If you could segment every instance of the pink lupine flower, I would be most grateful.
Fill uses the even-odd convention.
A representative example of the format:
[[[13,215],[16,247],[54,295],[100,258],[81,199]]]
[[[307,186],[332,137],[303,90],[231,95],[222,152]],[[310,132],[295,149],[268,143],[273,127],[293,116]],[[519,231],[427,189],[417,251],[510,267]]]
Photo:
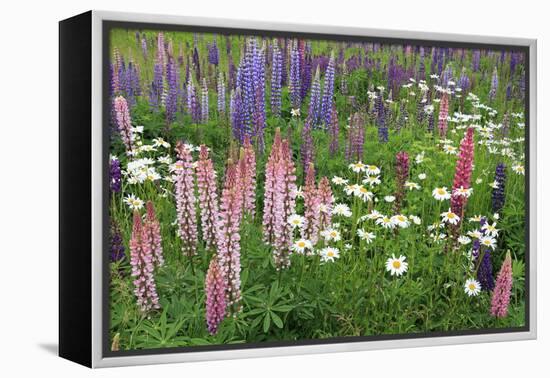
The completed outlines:
[[[293,231],[292,225],[288,223],[288,218],[295,213],[296,185],[295,166],[291,156],[289,143],[286,139],[281,142],[280,158],[275,168],[275,183],[274,187],[275,193],[274,200],[275,218],[274,231],[275,237],[273,254],[277,270],[290,266],[290,259]]]
[[[240,165],[241,183],[243,191],[244,211],[248,213],[253,217],[255,212],[255,200],[256,178],[256,161],[255,152],[248,136],[245,136]]]
[[[196,200],[194,192],[194,170],[191,153],[187,147],[183,143],[179,142],[176,148],[177,149],[178,157],[175,183],[176,199],[177,219],[179,226],[179,235],[182,241],[182,252],[187,256],[192,256],[196,254],[197,242]]]
[[[153,263],[157,266],[162,266],[164,262],[162,244],[162,239],[161,235],[160,224],[156,216],[152,201],[148,201],[146,205],[147,210],[146,217],[144,225],[144,229],[145,241],[148,245],[152,252]]]
[[[313,163],[310,163],[307,169],[305,185],[303,190],[304,204],[305,209],[304,214],[304,226],[302,230],[302,238],[306,239],[311,241],[314,246],[317,243],[320,229],[320,208],[321,206],[319,194],[315,182],[315,172]]]
[[[220,207],[217,240],[218,247],[217,254],[222,274],[226,285],[225,296],[228,313],[234,315],[241,310],[241,290],[240,273],[241,269],[240,256],[240,223],[242,215],[242,192],[238,184],[238,166],[230,159],[227,167],[224,188],[222,192]]]
[[[123,96],[117,96],[114,100],[113,104],[115,112],[115,118],[117,125],[118,130],[120,134],[122,140],[126,148],[127,155],[131,155],[133,151],[133,146],[134,140],[131,121],[128,104],[126,100]]]
[[[451,210],[462,219],[463,217],[463,212],[467,201],[467,197],[455,194],[456,189],[462,188],[466,189],[470,188],[472,171],[473,170],[474,148],[474,128],[468,128],[462,141],[460,146],[460,150],[455,169],[455,173],[451,201]]]
[[[199,196],[202,235],[207,248],[215,247],[216,243],[216,226],[218,215],[218,198],[216,190],[216,175],[212,161],[208,155],[208,150],[205,145],[201,145],[200,150],[199,159],[197,163],[197,180]]]
[[[448,96],[446,92],[444,92],[441,99],[438,120],[438,124],[439,134],[440,138],[445,138],[447,133],[447,127],[448,107],[449,105],[448,100]]]
[[[275,218],[274,197],[276,193],[274,186],[275,186],[275,172],[280,156],[281,140],[280,129],[277,127],[270,155],[266,164],[265,182],[264,201],[263,224],[263,233],[264,241],[269,244],[273,244],[275,239],[274,230]]]
[[[156,290],[156,285],[154,279],[154,271],[153,254],[145,240],[146,238],[141,218],[138,212],[136,211],[133,218],[133,230],[129,244],[131,256],[130,261],[131,267],[131,275],[135,278],[133,282],[135,287],[134,292],[137,299],[137,304],[140,310],[145,313],[160,308],[158,296]]]
[[[318,192],[320,203],[320,220],[319,224],[321,230],[328,228],[331,224],[332,220],[332,210],[334,202],[334,199],[329,180],[325,175],[320,181],[318,185]]]
[[[510,299],[513,279],[512,276],[512,262],[510,252],[508,251],[497,278],[495,288],[493,291],[491,305],[491,315],[498,318],[506,317],[508,313],[508,307]]]
[[[224,318],[226,313],[225,286],[225,282],[219,265],[217,256],[215,254],[211,260],[206,276],[205,282],[206,302],[206,320],[209,333],[213,335],[217,333],[218,327]]]

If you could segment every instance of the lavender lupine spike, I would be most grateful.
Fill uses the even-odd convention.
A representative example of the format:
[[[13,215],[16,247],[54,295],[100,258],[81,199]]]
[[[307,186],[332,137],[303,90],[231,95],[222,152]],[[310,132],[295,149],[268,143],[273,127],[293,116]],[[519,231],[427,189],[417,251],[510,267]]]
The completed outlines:
[[[193,123],[200,123],[201,119],[201,110],[197,96],[195,87],[192,81],[190,79],[187,85],[187,112],[191,115]]]
[[[321,120],[326,128],[330,123],[334,92],[335,68],[335,62],[334,53],[332,52],[326,71],[324,81],[323,93],[321,105]]]
[[[229,159],[226,171],[226,176],[221,198],[219,223],[217,241],[218,248],[217,255],[223,278],[226,285],[225,299],[227,304],[227,311],[229,315],[235,315],[241,311],[241,287],[240,274],[241,270],[240,253],[240,236],[239,232],[242,215],[242,192],[240,187],[238,178],[239,174],[237,165]]]
[[[214,39],[213,43],[208,46],[208,60],[210,64],[217,66],[219,63],[219,52],[217,44],[216,39]]]
[[[233,132],[233,137],[242,143],[244,136],[245,132],[245,128],[243,111],[243,105],[240,87],[231,93],[230,106],[231,125]]]
[[[293,41],[292,46],[290,58],[290,68],[289,89],[290,93],[291,105],[294,109],[299,109],[301,106],[301,88],[300,65],[300,58],[297,41]]]
[[[477,273],[477,278],[480,283],[482,290],[490,291],[494,289],[494,284],[493,269],[491,259],[491,249],[481,245],[480,241],[476,238],[473,242],[472,256],[476,259],[474,260],[477,266],[478,264]],[[482,236],[485,236],[485,230],[483,229],[487,222],[486,218],[482,218],[480,222],[480,229],[479,231]]]
[[[388,143],[389,134],[386,117],[387,113],[384,105],[384,101],[381,92],[376,102],[377,106],[376,112],[377,116],[378,137],[380,143]]]
[[[321,93],[320,74],[319,67],[317,67],[314,78],[311,88],[311,93],[308,114],[312,121],[313,128],[318,128],[322,126],[321,113]]]
[[[363,150],[365,139],[365,131],[364,120],[363,116],[359,113],[355,113],[352,117],[348,135],[348,143],[346,149],[346,159],[349,161],[363,161]]]
[[[282,53],[277,44],[275,40],[273,45],[272,60],[272,65],[271,88],[271,113],[276,116],[280,116],[281,110],[281,95],[282,73],[282,66],[283,60]]]
[[[330,136],[330,144],[329,149],[331,156],[335,155],[339,148],[339,126],[338,113],[334,104],[331,114],[331,121],[329,130]]]
[[[147,60],[148,52],[147,40],[145,35],[142,35],[141,40],[141,47],[144,60]]]
[[[117,96],[114,100],[114,106],[116,123],[123,142],[126,148],[127,155],[132,155],[134,148],[134,138],[130,115],[128,106],[127,102],[125,98],[121,96]]]
[[[311,46],[309,42],[305,46],[304,56],[303,60],[303,64],[301,64],[301,91],[300,96],[302,100],[305,99],[310,88],[312,75],[312,67]]]
[[[153,72],[153,80],[151,84],[149,95],[149,100],[151,108],[156,112],[158,112],[160,107],[162,103],[162,95],[164,91],[163,66],[159,63],[158,58],[154,65]]]
[[[276,269],[278,270],[286,268],[290,266],[290,260],[293,229],[287,220],[291,215],[295,213],[296,185],[295,167],[291,157],[289,142],[286,138],[282,143],[280,149],[280,158],[275,169],[275,195],[274,199],[275,215],[275,222],[274,229],[276,237],[274,243],[274,248],[273,252]]]
[[[208,88],[207,83],[205,78],[204,77],[202,81],[201,96],[201,122],[204,123],[208,123],[209,119],[209,99]]]
[[[493,212],[497,213],[501,211],[504,206],[505,200],[506,173],[506,167],[504,163],[499,163],[496,168],[495,175],[495,179],[496,187],[493,187],[492,196],[492,208]]]
[[[211,259],[205,280],[206,308],[206,319],[208,332],[212,335],[216,334],[219,326],[225,317],[227,304],[225,297],[226,286],[222,272],[216,254]]]
[[[492,316],[499,318],[507,317],[508,313],[508,308],[510,300],[513,282],[512,271],[512,261],[510,251],[508,251],[497,277],[496,285],[492,295],[491,308],[490,312]]]
[[[499,83],[498,78],[497,68],[495,67],[492,74],[491,86],[489,94],[489,98],[492,102],[493,101],[496,99],[496,96],[498,88]]]
[[[182,251],[184,255],[190,257],[196,254],[197,242],[196,198],[194,192],[194,170],[191,153],[189,149],[183,143],[179,142],[176,148],[178,156],[175,184],[177,219],[179,227],[179,235],[182,241]]]
[[[269,157],[265,166],[265,181],[264,198],[263,221],[263,240],[268,244],[272,245],[275,239],[274,224],[275,226],[275,197],[276,191],[275,187],[276,181],[276,169],[281,153],[281,144],[282,142],[279,128],[277,128],[275,134],[274,139]]]
[[[166,71],[167,80],[166,80],[168,88],[166,100],[165,99],[166,120],[167,124],[171,124],[175,120],[176,116],[178,100],[179,90],[179,74],[177,66],[174,61],[172,57],[168,57],[168,61]]]
[[[136,211],[133,218],[133,228],[131,238],[129,243],[130,247],[131,257],[130,261],[131,267],[131,274],[134,279],[133,283],[135,287],[134,292],[137,299],[137,303],[138,307],[142,313],[146,313],[152,310],[160,308],[158,295],[156,289],[156,284],[154,278],[154,268],[152,252],[147,246],[141,218],[138,212]]]
[[[143,225],[144,239],[148,247],[152,253],[152,259],[155,266],[162,266],[164,262],[160,224],[157,218],[152,201],[148,201],[146,207],[147,211],[145,221]]]
[[[218,199],[216,187],[216,173],[214,169],[212,161],[208,155],[208,150],[205,145],[201,145],[196,171],[197,175],[197,183],[199,196],[202,236],[202,238],[205,242],[206,248],[214,248],[216,245],[216,228],[219,211],[218,206]]]
[[[121,190],[121,186],[122,182],[121,177],[121,168],[120,161],[117,157],[113,156],[110,159],[110,189],[112,193],[119,193]]]
[[[125,249],[120,229],[117,223],[113,220],[111,220],[110,235],[110,262],[116,262],[122,260],[125,256]]]
[[[224,116],[226,112],[226,89],[224,77],[222,72],[220,72],[218,76],[217,87],[217,107],[218,113],[219,115]]]

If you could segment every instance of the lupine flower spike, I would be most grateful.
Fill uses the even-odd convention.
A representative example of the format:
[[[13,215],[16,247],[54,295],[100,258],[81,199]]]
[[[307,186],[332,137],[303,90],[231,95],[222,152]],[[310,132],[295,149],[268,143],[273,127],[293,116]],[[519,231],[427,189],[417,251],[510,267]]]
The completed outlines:
[[[224,278],[218,262],[218,258],[215,254],[211,260],[206,276],[205,282],[206,302],[206,320],[209,333],[213,335],[217,333],[219,325],[225,317],[226,311],[226,305],[225,292],[226,288]]]
[[[214,248],[216,245],[216,230],[218,215],[218,199],[216,187],[216,175],[212,161],[209,157],[208,150],[205,145],[200,145],[199,159],[197,163],[197,183],[199,196],[201,223],[202,237],[205,242],[206,248]]]
[[[508,313],[508,307],[510,300],[512,285],[512,259],[509,251],[508,251],[497,278],[495,288],[493,292],[491,304],[491,315],[498,318],[506,317]]]
[[[144,226],[145,240],[152,252],[152,256],[155,266],[162,266],[164,262],[160,224],[157,218],[153,204],[151,201],[148,201],[146,205],[147,211]]]
[[[196,254],[197,240],[196,201],[194,190],[194,171],[191,153],[188,147],[179,141],[177,148],[178,156],[179,160],[176,164],[176,178],[175,183],[177,219],[179,226],[179,235],[182,241],[182,251],[185,256],[192,256]]]

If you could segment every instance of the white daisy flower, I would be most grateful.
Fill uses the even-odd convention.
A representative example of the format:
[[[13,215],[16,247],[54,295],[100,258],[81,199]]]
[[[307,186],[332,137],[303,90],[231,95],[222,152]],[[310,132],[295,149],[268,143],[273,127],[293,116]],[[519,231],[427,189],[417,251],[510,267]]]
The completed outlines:
[[[364,183],[362,184],[368,185],[372,187],[381,183],[381,181],[379,178],[379,176],[367,176],[362,182]]]
[[[333,215],[338,215],[346,217],[351,217],[352,215],[352,213],[348,205],[342,203],[338,203],[340,204],[337,204],[333,207],[332,212]]]
[[[398,214],[391,217],[391,220],[393,223],[401,228],[406,228],[410,226],[410,222],[408,218],[404,215],[402,214]]]
[[[386,266],[386,271],[390,272],[392,276],[394,275],[399,276],[403,275],[408,269],[408,263],[404,260],[406,260],[406,256],[400,255],[398,259],[392,253],[392,257],[387,259],[385,266]]]
[[[415,215],[409,215],[409,219],[416,225],[420,225],[422,223],[421,218]]]
[[[455,147],[451,145],[448,144],[443,146],[443,151],[447,154],[452,155],[456,155],[458,150],[457,147]]]
[[[421,186],[418,184],[414,182],[406,181],[404,185],[407,188],[412,191],[416,189],[417,190],[421,189]]]
[[[304,224],[304,217],[297,214],[294,214],[290,215],[287,221],[291,225],[293,229],[298,228],[302,228]]]
[[[297,199],[298,198],[304,198],[304,193],[302,189],[302,187],[297,187],[299,188],[294,189],[294,193]]]
[[[481,244],[481,245],[492,248],[494,250],[496,247],[496,239],[492,237],[487,235],[488,236],[483,236],[479,239]]]
[[[124,198],[124,202],[128,205],[131,210],[138,210],[142,209],[144,205],[144,201],[137,197],[133,194],[131,194]]]
[[[480,284],[477,280],[469,278],[471,279],[467,279],[464,285],[464,290],[467,295],[471,297],[473,296],[477,296],[481,291],[481,286]]]
[[[319,251],[321,259],[322,262],[326,262],[331,261],[329,262],[334,262],[334,260],[340,257],[340,253],[338,249],[330,247],[325,247],[327,248],[324,248]]]
[[[171,160],[170,156],[166,155],[167,156],[162,156],[157,158],[157,161],[162,164],[170,165],[172,162],[172,158]]]
[[[344,190],[344,191],[347,195],[351,195],[355,194],[358,190],[359,186],[358,184],[354,184],[350,185],[345,185]]]
[[[471,241],[472,240],[468,237],[463,235],[461,235],[457,240],[460,244],[465,245],[469,244]]]
[[[453,212],[452,212],[450,208],[448,211],[441,214],[442,220],[444,222],[454,225],[458,224],[459,220],[460,222],[460,217]]]
[[[494,181],[490,183],[489,182],[489,186],[494,189],[497,189],[499,185],[498,181]]]
[[[462,186],[454,190],[453,195],[455,196],[459,196],[467,198],[471,196],[473,192],[473,188],[465,188]]]
[[[474,215],[474,216],[469,218],[469,222],[480,222],[482,218],[482,215],[478,214],[480,215]]]
[[[385,195],[384,200],[389,203],[394,202],[396,198],[394,197],[396,196],[389,195],[387,196],[386,197]]]
[[[483,235],[479,230],[475,230],[473,231],[468,231],[467,234],[469,236],[472,238],[479,239],[484,236]]]
[[[423,150],[422,152],[416,155],[415,160],[416,164],[420,164],[423,163],[425,157],[425,153]]]
[[[300,109],[298,108],[294,109],[291,109],[291,116],[294,117],[299,117],[300,115]]]
[[[375,176],[380,174],[380,168],[374,165],[370,165],[366,166],[366,171],[367,175],[371,176],[373,175]]]
[[[395,223],[392,222],[391,218],[387,217],[388,216],[385,216],[378,218],[375,223],[378,225],[380,225],[384,228],[388,229],[392,229],[395,227]]]
[[[153,144],[154,147],[158,147],[169,148],[170,146],[171,145],[167,142],[163,140],[165,139],[159,137],[152,140]]]
[[[512,170],[517,174],[521,175],[525,175],[525,169],[523,165],[518,163],[512,166]]]
[[[486,223],[482,226],[482,230],[485,231],[486,234],[492,237],[497,237],[499,233],[499,231],[496,227],[496,222],[491,223],[493,224]]]
[[[321,231],[320,234],[325,240],[326,241],[340,241],[341,239],[341,233],[336,229],[332,228],[328,228],[328,229]]]
[[[448,192],[447,187],[438,187],[440,188],[435,188],[432,193],[432,195],[435,199],[440,201],[447,200],[451,198],[451,194]]]
[[[358,237],[363,240],[365,240],[367,244],[371,244],[376,237],[376,236],[374,233],[365,231],[364,229],[358,229],[357,232]]]
[[[421,180],[425,180],[427,176],[426,175],[425,173],[421,173],[418,175],[418,179]]]
[[[338,176],[334,176],[331,181],[336,185],[346,185],[348,182],[348,180]]]
[[[360,161],[359,162],[350,164],[349,167],[352,171],[356,173],[365,172],[367,166]]]
[[[375,220],[379,218],[385,216],[382,214],[378,211],[374,209],[373,209],[366,217],[371,220]]]
[[[373,199],[374,194],[366,189],[365,187],[361,185],[357,185],[354,192],[354,195],[360,198],[364,201],[369,201]]]
[[[293,251],[300,254],[304,254],[306,250],[307,249],[311,250],[313,247],[311,241],[310,241],[306,239],[299,239],[292,244],[291,249]]]

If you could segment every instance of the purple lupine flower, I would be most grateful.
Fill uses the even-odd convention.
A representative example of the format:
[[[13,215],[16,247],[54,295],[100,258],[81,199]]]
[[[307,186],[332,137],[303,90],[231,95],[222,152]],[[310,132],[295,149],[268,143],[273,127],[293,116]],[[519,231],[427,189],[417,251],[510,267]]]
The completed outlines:
[[[401,151],[396,154],[396,189],[394,207],[395,214],[400,214],[402,202],[405,194],[405,184],[409,177],[409,157],[408,153],[404,151]]]
[[[495,67],[493,71],[491,84],[491,88],[489,94],[489,98],[492,102],[493,101],[496,99],[496,96],[498,88],[499,80],[498,82],[498,77],[497,68]]]
[[[506,91],[506,100],[509,101],[511,100],[512,96],[512,84],[510,82],[507,84]]]
[[[287,68],[288,64],[288,45],[290,40],[286,39],[282,39],[282,66],[281,85],[284,86],[288,83],[288,72]]]
[[[387,143],[389,135],[388,134],[388,127],[386,123],[386,117],[387,113],[384,105],[384,101],[381,92],[377,98],[376,103],[377,107],[376,111],[377,117],[376,121],[378,129],[378,137],[380,143]]]
[[[165,105],[166,121],[167,125],[171,124],[175,120],[176,116],[178,100],[179,88],[179,76],[178,69],[172,57],[169,55],[166,69],[167,85],[167,95],[165,101]]]
[[[493,187],[492,196],[492,206],[493,212],[498,213],[503,207],[505,203],[505,196],[506,174],[506,170],[505,172],[506,167],[504,163],[499,163],[496,167],[495,175],[495,179],[496,187]]]
[[[117,223],[113,220],[111,220],[110,235],[110,262],[116,262],[122,260],[125,256],[125,249],[120,229]]]
[[[283,59],[281,51],[275,41],[273,46],[272,59],[272,66],[271,89],[271,113],[276,116],[280,116],[281,112],[281,95],[282,73],[282,67]]]
[[[151,84],[149,96],[149,100],[151,108],[156,112],[158,112],[162,102],[162,95],[164,91],[163,66],[159,63],[157,58],[154,65],[153,72],[153,80]]]
[[[217,66],[219,63],[219,52],[217,44],[216,39],[214,39],[213,43],[208,45],[208,60],[210,64]]]
[[[417,81],[424,80],[426,79],[425,68],[425,58],[424,54],[425,54],[423,46],[420,46],[419,57],[419,66],[418,68],[416,77]]]
[[[323,93],[321,105],[321,119],[326,129],[330,123],[334,92],[335,68],[335,60],[334,55],[332,52],[330,58],[326,71],[324,81]]]
[[[480,283],[483,290],[490,291],[494,289],[494,283],[493,270],[491,258],[491,249],[481,245],[479,239],[475,239],[473,243],[473,249],[472,253],[475,258],[475,263],[479,265],[477,273],[477,278]],[[485,236],[485,231],[482,229],[487,222],[486,218],[482,218],[480,222],[480,233]],[[481,262],[478,260],[481,259]]]
[[[396,125],[396,129],[398,132],[405,126],[409,116],[406,106],[404,101],[401,101],[400,106],[399,114]]]
[[[266,124],[265,95],[266,80],[265,65],[265,47],[257,50],[254,59],[253,71],[254,89],[254,99],[255,103],[253,119],[254,119],[254,132],[253,134],[256,138],[257,147],[260,152],[262,152],[264,147],[264,141],[263,137]]]
[[[224,77],[222,72],[220,72],[218,76],[217,87],[217,106],[218,114],[221,115],[225,115],[226,111],[226,89],[225,84]]]
[[[301,104],[301,89],[300,66],[300,56],[297,41],[293,41],[292,46],[290,58],[290,74],[289,89],[290,93],[291,105],[294,109],[300,108]]]
[[[476,72],[479,71],[480,65],[481,51],[478,49],[477,49],[473,51],[472,56],[472,71]]]
[[[206,78],[203,78],[202,82],[201,95],[201,122],[204,123],[208,123],[209,119],[209,101],[208,88],[206,80]]]
[[[331,121],[329,130],[330,136],[330,144],[329,148],[331,156],[335,155],[339,148],[339,128],[338,113],[334,104],[333,103],[333,108],[331,114]]]
[[[114,156],[112,156],[110,160],[110,189],[112,193],[119,193],[121,190],[121,167],[120,162],[118,158]]]
[[[463,93],[466,93],[470,88],[470,81],[469,77],[466,72],[465,68],[463,68],[459,80],[458,85],[462,90]]]
[[[199,123],[201,120],[201,110],[197,96],[195,87],[192,81],[190,80],[187,85],[187,112],[191,115],[193,123]]]
[[[340,85],[340,92],[344,95],[348,95],[348,89],[347,82],[348,70],[346,64],[346,62],[344,62],[342,68],[341,78]]]
[[[233,135],[235,139],[242,143],[244,136],[244,128],[245,128],[243,116],[243,106],[241,93],[241,89],[237,87],[237,89],[231,92],[230,101],[230,116],[231,126],[233,131]]]
[[[309,106],[308,115],[311,119],[313,128],[318,128],[322,126],[321,113],[321,95],[320,72],[318,67],[317,67],[311,89],[310,103]]]
[[[196,77],[196,82],[200,82],[201,75],[201,71],[199,55],[198,50],[196,43],[195,44],[193,51],[192,58],[194,70]]]
[[[305,46],[305,54],[303,59],[303,63],[301,66],[301,91],[300,95],[301,99],[305,99],[310,88],[312,75],[312,67],[311,46],[309,42]]]
[[[353,115],[348,135],[348,143],[346,147],[346,159],[349,161],[363,161],[363,150],[365,139],[365,131],[364,120],[360,113],[357,112]]]

